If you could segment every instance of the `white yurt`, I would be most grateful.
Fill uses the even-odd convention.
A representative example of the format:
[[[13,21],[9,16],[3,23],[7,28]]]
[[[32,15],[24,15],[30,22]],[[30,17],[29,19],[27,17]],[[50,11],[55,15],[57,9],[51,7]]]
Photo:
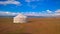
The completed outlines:
[[[18,14],[17,16],[13,18],[13,23],[26,23],[27,21],[27,16],[26,16],[22,14]]]

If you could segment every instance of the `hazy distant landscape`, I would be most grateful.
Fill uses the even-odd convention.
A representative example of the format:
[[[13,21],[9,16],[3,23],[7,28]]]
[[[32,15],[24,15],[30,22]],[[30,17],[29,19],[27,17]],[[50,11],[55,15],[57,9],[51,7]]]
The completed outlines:
[[[60,34],[60,18],[30,18],[26,19],[29,21],[26,23],[19,23],[17,24],[13,23],[13,18],[0,18],[0,34]]]

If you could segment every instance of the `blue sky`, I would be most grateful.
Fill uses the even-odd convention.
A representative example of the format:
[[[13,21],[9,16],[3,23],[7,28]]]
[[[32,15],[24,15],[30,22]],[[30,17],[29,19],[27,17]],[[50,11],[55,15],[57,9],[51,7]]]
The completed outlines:
[[[8,12],[13,13],[11,12],[19,13],[17,12],[22,13],[27,14],[25,13],[29,14],[28,13],[31,15],[34,14],[35,16],[36,12],[38,16],[38,12],[40,14],[49,14],[47,13],[51,14],[49,13],[53,14],[52,13],[56,14],[54,13],[58,14],[59,13],[60,14],[59,12],[60,8],[60,0],[0,0],[0,13],[2,12],[6,12],[10,13]]]

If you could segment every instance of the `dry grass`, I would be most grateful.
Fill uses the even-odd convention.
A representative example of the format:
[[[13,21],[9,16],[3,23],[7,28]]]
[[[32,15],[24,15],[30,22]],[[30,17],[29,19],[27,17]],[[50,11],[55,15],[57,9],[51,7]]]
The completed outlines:
[[[20,24],[15,24],[13,23],[13,19],[11,18],[0,18],[0,34],[60,34],[60,18],[30,18],[28,19],[28,23],[22,23],[24,24],[18,23]]]

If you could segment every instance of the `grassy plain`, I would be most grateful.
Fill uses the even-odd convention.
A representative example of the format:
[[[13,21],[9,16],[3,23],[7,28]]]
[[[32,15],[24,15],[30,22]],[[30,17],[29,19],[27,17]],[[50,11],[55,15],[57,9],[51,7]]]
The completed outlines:
[[[26,19],[29,21],[26,23],[16,23],[18,24],[13,23],[13,18],[0,18],[0,34],[60,34],[60,18],[30,18]]]

